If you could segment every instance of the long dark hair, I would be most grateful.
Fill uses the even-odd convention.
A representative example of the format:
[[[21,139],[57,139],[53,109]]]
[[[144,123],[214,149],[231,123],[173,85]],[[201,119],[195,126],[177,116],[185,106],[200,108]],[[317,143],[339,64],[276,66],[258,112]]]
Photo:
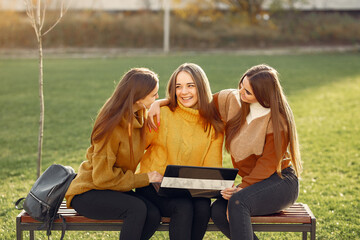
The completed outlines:
[[[276,155],[277,159],[282,160],[281,151],[282,142],[281,130],[285,130],[287,134],[288,147],[291,155],[291,161],[294,167],[297,176],[299,176],[302,170],[298,139],[294,117],[285,95],[280,84],[277,71],[273,68],[265,64],[261,64],[253,67],[247,70],[240,80],[239,87],[246,76],[247,77],[257,100],[263,107],[271,109],[271,121],[272,121]],[[238,114],[228,121],[225,128],[226,137],[225,144],[226,149],[229,151],[231,142],[235,136],[239,133],[241,127],[245,124],[246,118],[250,111],[250,104],[246,103],[241,100],[241,109]],[[281,160],[277,167],[277,172],[281,177]],[[282,119],[284,119],[286,126],[283,126]]]
[[[196,86],[198,97],[198,104],[197,104],[200,116],[202,117],[204,125],[204,130],[205,132],[209,130],[212,125],[215,131],[215,137],[219,133],[223,131],[224,127],[219,114],[216,109],[214,104],[212,103],[213,99],[209,82],[207,77],[205,73],[201,67],[196,64],[192,63],[184,63],[177,68],[173,73],[170,78],[167,85],[167,97],[169,100],[169,107],[173,112],[178,105],[176,94],[176,81],[177,75],[181,72],[187,72],[192,78]]]
[[[134,68],[125,73],[122,77],[110,98],[105,103],[100,110],[96,119],[91,135],[91,144],[98,142],[105,138],[106,138],[102,148],[107,142],[110,134],[119,123],[124,119],[126,123],[124,127],[128,128],[131,159],[133,159],[132,130],[133,132],[133,105],[139,100],[144,98],[153,91],[159,81],[157,75],[153,72],[146,68]]]

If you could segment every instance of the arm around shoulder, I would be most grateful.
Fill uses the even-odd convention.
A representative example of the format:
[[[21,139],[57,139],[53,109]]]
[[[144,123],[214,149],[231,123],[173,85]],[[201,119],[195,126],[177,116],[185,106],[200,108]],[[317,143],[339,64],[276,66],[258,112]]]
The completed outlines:
[[[148,112],[147,126],[151,132],[151,128],[152,129],[156,130],[157,128],[160,124],[160,107],[165,106],[166,106],[170,103],[168,99],[159,99],[161,100],[156,100],[151,106]],[[155,124],[155,120],[157,120],[156,122]]]

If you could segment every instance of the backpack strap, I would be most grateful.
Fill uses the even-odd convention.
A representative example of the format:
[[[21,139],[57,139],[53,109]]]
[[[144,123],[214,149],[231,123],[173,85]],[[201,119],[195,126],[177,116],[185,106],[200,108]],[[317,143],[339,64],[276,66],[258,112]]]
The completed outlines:
[[[62,219],[62,232],[60,240],[64,240],[63,239],[65,235],[65,233],[66,227],[67,227],[65,218],[61,215],[58,216]]]
[[[51,231],[54,221],[59,218],[62,219],[62,231],[61,235],[60,240],[63,240],[67,226],[66,224],[66,220],[62,215],[58,214],[55,215],[57,216],[55,216],[44,223],[45,224],[40,227],[46,227],[47,235],[49,240],[50,240]]]
[[[23,208],[23,202],[22,201],[26,198],[20,198],[13,204],[15,204],[15,208],[19,210],[22,210]],[[18,205],[21,203],[21,206]]]

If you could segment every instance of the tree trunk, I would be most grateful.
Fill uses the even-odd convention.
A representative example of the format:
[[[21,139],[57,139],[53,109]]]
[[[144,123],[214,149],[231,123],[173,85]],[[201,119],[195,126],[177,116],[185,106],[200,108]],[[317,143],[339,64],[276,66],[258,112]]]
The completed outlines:
[[[64,1],[66,0],[61,0],[61,4],[60,15],[55,23],[45,31],[43,31],[43,28],[45,20],[46,5],[47,1],[41,0],[24,0],[26,8],[26,13],[30,19],[32,27],[34,28],[38,43],[39,63],[39,88],[40,110],[39,128],[38,135],[38,148],[37,171],[37,178],[39,178],[41,174],[42,151],[43,143],[44,119],[44,105],[43,82],[43,55],[42,38],[58,24],[70,6],[68,4],[64,9]],[[43,1],[43,6],[41,5]],[[55,0],[55,2],[59,0]]]
[[[41,171],[42,150],[43,140],[44,119],[44,105],[43,84],[43,57],[42,40],[42,36],[40,35],[38,39],[39,49],[39,89],[40,109],[39,129],[38,140],[38,151],[37,172],[37,178],[39,178]]]

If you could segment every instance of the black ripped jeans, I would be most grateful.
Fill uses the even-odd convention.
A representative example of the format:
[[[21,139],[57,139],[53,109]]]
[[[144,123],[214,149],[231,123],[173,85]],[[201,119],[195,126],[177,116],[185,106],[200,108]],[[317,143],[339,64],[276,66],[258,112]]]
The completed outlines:
[[[171,218],[169,229],[169,235],[171,240],[200,240],[204,237],[210,217],[210,199],[206,198],[177,197],[172,198],[159,196],[152,185],[145,187],[136,189],[137,194],[138,193],[152,202],[159,208],[162,216]]]
[[[80,214],[88,218],[104,220],[123,219],[124,221],[120,235],[120,240],[145,240],[150,239],[157,229],[160,223],[161,218],[159,209],[149,201],[145,199],[138,194],[132,191],[127,192],[123,192],[108,190],[92,190],[75,196],[71,202],[71,206]]]
[[[211,208],[211,217],[216,225],[229,239],[240,240],[247,240],[258,239],[253,232],[251,221],[251,216],[272,214],[291,206],[297,199],[299,191],[299,187],[298,180],[293,169],[289,167],[283,170],[282,173],[283,178],[281,178],[275,173],[267,179],[247,187],[234,194],[228,201],[222,198],[215,201]],[[227,207],[229,214],[229,221],[228,223],[226,213]]]

